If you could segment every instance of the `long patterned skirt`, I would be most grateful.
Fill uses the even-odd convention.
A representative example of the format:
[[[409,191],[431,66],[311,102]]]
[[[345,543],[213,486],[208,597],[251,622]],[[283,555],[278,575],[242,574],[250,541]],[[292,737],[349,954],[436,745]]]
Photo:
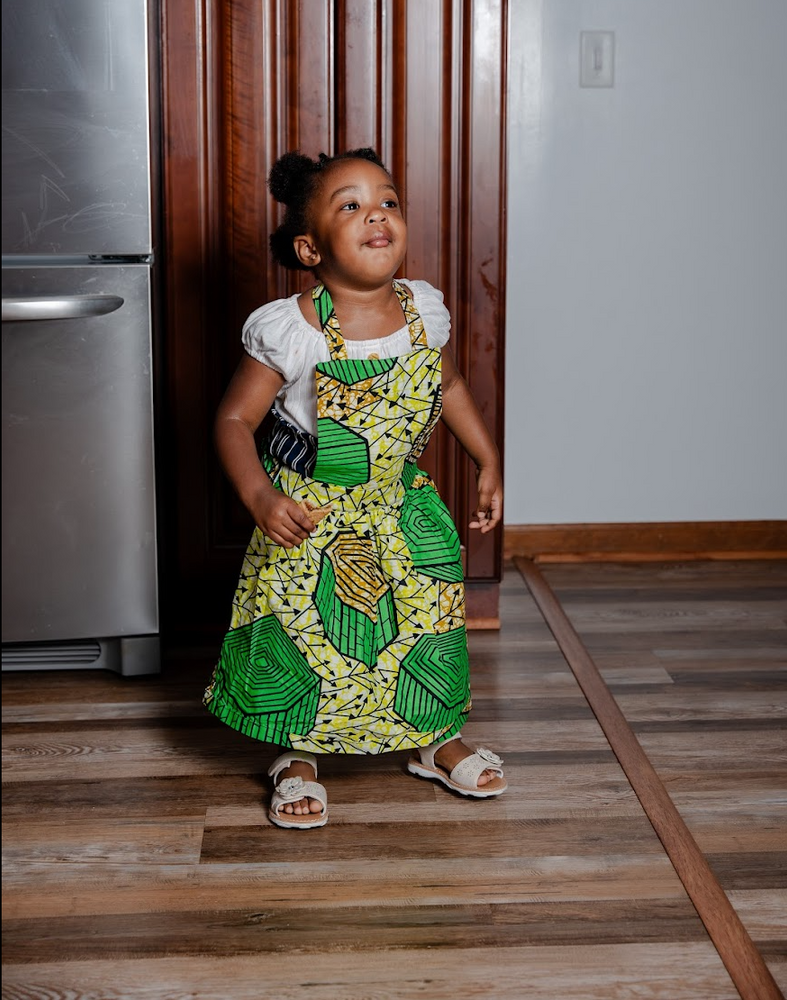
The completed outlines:
[[[376,753],[428,745],[458,733],[471,708],[460,545],[456,529],[431,480],[408,461],[401,475],[389,482],[347,487],[318,482],[285,467],[279,472],[276,485],[295,500],[333,509],[300,546],[286,550],[256,530],[248,547],[234,601],[231,622],[212,681],[205,694],[205,705],[228,725],[256,739],[315,753]]]

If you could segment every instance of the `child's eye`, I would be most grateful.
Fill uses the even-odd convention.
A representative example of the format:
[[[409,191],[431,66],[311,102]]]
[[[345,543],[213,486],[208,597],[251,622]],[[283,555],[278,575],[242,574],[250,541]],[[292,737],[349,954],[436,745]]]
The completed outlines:
[[[388,208],[398,208],[398,202],[394,199],[388,199],[383,202],[383,207]]]
[[[359,206],[357,202],[352,201],[346,203],[341,206],[343,210],[356,210]]]

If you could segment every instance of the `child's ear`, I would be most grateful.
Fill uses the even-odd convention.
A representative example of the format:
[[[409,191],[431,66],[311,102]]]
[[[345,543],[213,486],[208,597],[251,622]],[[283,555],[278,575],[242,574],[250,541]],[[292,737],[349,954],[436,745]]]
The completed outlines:
[[[294,237],[293,244],[294,250],[298,259],[303,266],[308,268],[312,268],[318,265],[321,259],[319,252],[310,236],[306,235]]]

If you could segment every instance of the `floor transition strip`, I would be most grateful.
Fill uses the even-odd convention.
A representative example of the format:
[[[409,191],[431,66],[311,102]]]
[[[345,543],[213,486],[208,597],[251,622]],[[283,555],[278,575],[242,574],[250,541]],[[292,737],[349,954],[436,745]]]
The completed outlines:
[[[715,876],[605,682],[598,668],[571,623],[556,595],[532,560],[515,556],[514,562],[561,650],[607,739],[686,890],[742,1000],[784,1000],[783,995],[759,952]]]

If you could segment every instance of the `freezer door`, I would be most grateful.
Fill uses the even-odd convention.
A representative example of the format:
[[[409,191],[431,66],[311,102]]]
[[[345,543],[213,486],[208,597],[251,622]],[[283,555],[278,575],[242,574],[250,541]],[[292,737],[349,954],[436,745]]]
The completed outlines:
[[[3,643],[147,634],[158,632],[150,319],[150,267],[142,265],[99,265],[3,269],[2,390]]]
[[[151,250],[151,158],[147,0],[2,0],[2,100],[3,134],[2,255],[142,255]]]

